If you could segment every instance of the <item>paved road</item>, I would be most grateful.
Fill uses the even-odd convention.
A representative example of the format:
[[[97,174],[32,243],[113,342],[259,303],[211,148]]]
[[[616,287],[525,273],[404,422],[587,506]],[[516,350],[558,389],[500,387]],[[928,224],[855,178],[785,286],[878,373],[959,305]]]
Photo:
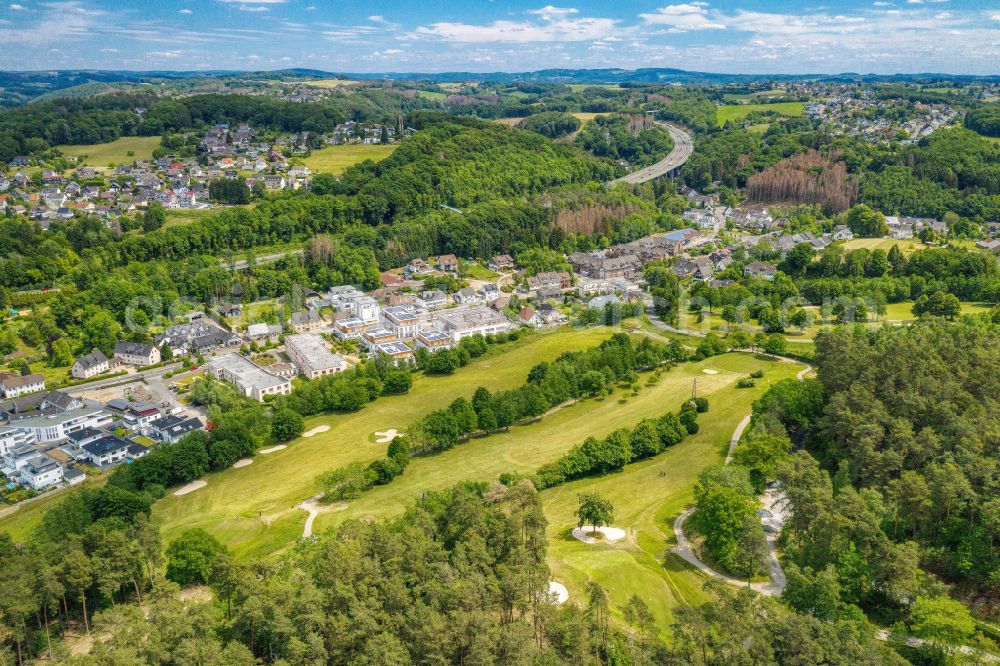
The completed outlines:
[[[690,134],[675,125],[663,122],[656,123],[665,128],[670,135],[674,145],[670,153],[661,161],[608,183],[610,185],[621,183],[636,184],[646,182],[666,174],[684,164],[693,152],[693,139]]]

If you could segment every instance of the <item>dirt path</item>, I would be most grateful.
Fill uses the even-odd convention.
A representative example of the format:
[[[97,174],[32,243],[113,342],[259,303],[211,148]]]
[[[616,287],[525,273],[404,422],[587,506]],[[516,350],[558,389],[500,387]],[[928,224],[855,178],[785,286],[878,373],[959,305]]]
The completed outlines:
[[[313,528],[314,522],[317,516],[324,513],[343,510],[347,508],[347,504],[342,502],[328,505],[323,505],[319,504],[319,496],[314,496],[302,502],[297,508],[305,510],[308,514],[303,531],[303,537],[306,538],[313,536]]]

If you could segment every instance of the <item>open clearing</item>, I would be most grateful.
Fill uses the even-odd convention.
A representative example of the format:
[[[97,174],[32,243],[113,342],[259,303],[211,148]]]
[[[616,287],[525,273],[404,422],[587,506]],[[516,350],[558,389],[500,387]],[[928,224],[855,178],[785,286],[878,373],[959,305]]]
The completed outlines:
[[[206,209],[168,209],[165,211],[166,215],[165,227],[167,228],[179,226],[183,226],[218,212],[219,208],[210,208]]]
[[[150,136],[148,137],[122,137],[112,142],[101,144],[77,145],[60,145],[55,147],[65,156],[85,157],[84,162],[87,166],[98,167],[107,167],[113,165],[128,164],[136,160],[148,160],[152,158],[153,150],[160,145],[160,136]]]
[[[894,246],[898,246],[901,251],[905,254],[910,254],[923,246],[922,241],[915,239],[898,239],[876,238],[856,238],[850,240],[844,241],[843,246],[846,251],[855,250],[864,248],[871,250],[880,249],[887,252]]]
[[[770,104],[742,104],[718,106],[717,111],[717,124],[722,127],[728,121],[738,121],[744,119],[752,112],[774,112],[780,115],[790,117],[797,117],[802,115],[805,103],[799,102],[782,102]]]
[[[379,161],[392,154],[398,146],[394,144],[386,145],[344,144],[328,146],[312,152],[304,161],[305,165],[315,171],[338,175],[351,166],[367,160]]]

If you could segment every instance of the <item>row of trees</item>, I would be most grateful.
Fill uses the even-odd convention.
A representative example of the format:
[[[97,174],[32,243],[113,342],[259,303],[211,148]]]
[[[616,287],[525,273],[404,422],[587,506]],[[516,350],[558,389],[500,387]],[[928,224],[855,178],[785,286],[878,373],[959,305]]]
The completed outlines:
[[[429,413],[408,428],[416,451],[425,452],[447,449],[478,431],[489,432],[507,428],[520,421],[540,416],[549,409],[566,401],[589,396],[603,396],[615,382],[634,380],[637,371],[654,368],[667,361],[683,361],[683,349],[659,344],[647,338],[636,343],[627,334],[618,333],[588,351],[564,353],[551,363],[544,362],[531,369],[525,384],[516,389],[492,393],[480,386],[470,400],[459,398],[446,408]]]
[[[669,412],[657,419],[644,419],[633,429],[619,429],[602,439],[589,437],[581,444],[573,447],[565,455],[553,462],[542,466],[532,478],[536,486],[542,489],[554,486],[576,478],[619,471],[628,463],[657,455],[667,448],[681,442],[686,436],[698,432],[697,413],[708,409],[708,401],[702,397],[686,402],[678,414]]]

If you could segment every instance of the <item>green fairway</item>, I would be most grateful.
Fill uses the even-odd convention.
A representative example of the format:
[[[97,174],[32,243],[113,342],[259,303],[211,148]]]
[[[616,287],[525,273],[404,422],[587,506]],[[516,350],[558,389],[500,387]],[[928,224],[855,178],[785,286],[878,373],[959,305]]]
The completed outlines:
[[[387,157],[396,149],[397,145],[386,145],[344,144],[328,146],[312,152],[304,161],[306,166],[315,171],[338,175],[353,165],[368,160],[378,161]]]
[[[912,313],[913,301],[905,301],[898,303],[891,303],[886,305],[886,314],[884,318],[887,322],[902,322],[914,320],[918,318]],[[961,314],[977,314],[988,312],[993,306],[992,304],[984,303],[961,302]]]
[[[784,102],[769,104],[743,104],[719,106],[717,110],[717,121],[719,126],[723,126],[728,121],[738,121],[747,117],[750,113],[759,111],[774,112],[784,116],[795,117],[802,115],[804,107],[803,102]]]
[[[711,400],[710,412],[701,418],[701,432],[655,458],[628,466],[622,473],[582,480],[542,492],[548,525],[549,559],[555,578],[567,585],[573,598],[581,599],[588,579],[597,580],[610,592],[615,609],[636,592],[652,607],[662,628],[669,627],[669,610],[680,603],[694,603],[702,598],[702,577],[671,556],[664,565],[655,558],[666,548],[672,520],[690,500],[694,479],[701,468],[722,460],[733,429],[750,410],[751,403],[773,381],[794,376],[801,366],[746,354],[728,354],[693,364],[683,364],[665,373],[654,387],[645,386],[646,374],[640,378],[640,394],[633,396],[620,390],[602,400],[586,400],[542,418],[539,422],[468,442],[436,456],[415,458],[402,476],[351,501],[345,510],[319,515],[313,529],[319,533],[350,518],[380,519],[398,514],[424,491],[446,488],[460,481],[494,481],[505,471],[529,473],[591,436],[603,437],[618,428],[633,427],[639,420],[676,409],[691,395],[693,382],[697,380],[697,393]],[[579,492],[593,489],[610,499],[616,506],[615,525],[633,531],[627,542],[611,546],[589,546],[569,536]],[[757,369],[765,369],[766,377],[754,390],[735,389],[736,380]],[[306,513],[298,511],[293,522],[301,529]],[[718,371],[715,375],[704,374],[706,368]]]
[[[367,462],[385,454],[386,444],[371,444],[371,434],[393,427],[403,429],[428,411],[445,406],[459,396],[469,397],[478,385],[485,386],[491,390],[515,387],[523,383],[531,367],[543,360],[552,360],[564,351],[585,349],[596,345],[614,331],[608,328],[566,329],[538,334],[497,349],[450,376],[440,377],[416,376],[413,387],[408,395],[384,397],[355,413],[339,415],[321,415],[306,420],[306,430],[326,423],[330,430],[310,438],[297,439],[285,450],[257,457],[251,466],[206,475],[207,487],[180,497],[169,494],[154,506],[153,519],[162,529],[165,544],[177,537],[185,528],[202,527],[225,542],[240,556],[268,554],[288,544],[301,535],[306,513],[294,507],[317,492],[314,480],[318,473],[358,460]]]
[[[109,143],[84,145],[60,145],[55,147],[65,156],[84,157],[84,164],[94,167],[105,167],[116,165],[129,164],[136,160],[148,160],[152,158],[153,150],[160,145],[160,136],[138,136],[136,137],[122,137]]]

